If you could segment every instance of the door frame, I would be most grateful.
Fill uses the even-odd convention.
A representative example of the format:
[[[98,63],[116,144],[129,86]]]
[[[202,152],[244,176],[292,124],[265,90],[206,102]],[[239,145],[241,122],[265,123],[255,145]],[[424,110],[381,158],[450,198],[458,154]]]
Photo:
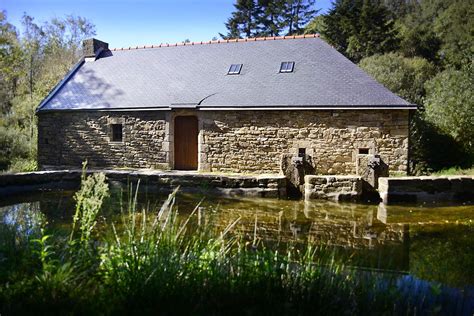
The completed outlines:
[[[167,144],[169,156],[169,168],[172,170],[178,170],[175,167],[175,142],[174,138],[175,126],[175,118],[179,116],[192,116],[196,117],[198,125],[198,134],[197,159],[198,165],[196,171],[209,171],[202,169],[203,164],[201,154],[201,147],[203,142],[202,127],[202,119],[200,113],[194,110],[187,110],[183,109],[183,110],[172,111],[168,113],[167,117],[168,127],[168,131]]]

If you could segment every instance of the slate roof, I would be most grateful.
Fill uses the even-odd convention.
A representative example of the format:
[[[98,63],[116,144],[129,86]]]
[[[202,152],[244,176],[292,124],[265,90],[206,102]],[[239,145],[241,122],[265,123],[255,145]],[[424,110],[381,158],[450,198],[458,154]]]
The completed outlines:
[[[414,108],[414,106],[391,92],[317,36],[301,36],[283,40],[279,38],[252,39],[235,41],[222,41],[218,44],[191,43],[187,45],[104,51],[96,61],[79,63],[39,106],[38,111],[92,109],[97,110],[189,108],[212,109],[335,108]],[[285,61],[295,61],[293,73],[279,73],[280,64]],[[230,64],[243,64],[240,75],[227,75]]]

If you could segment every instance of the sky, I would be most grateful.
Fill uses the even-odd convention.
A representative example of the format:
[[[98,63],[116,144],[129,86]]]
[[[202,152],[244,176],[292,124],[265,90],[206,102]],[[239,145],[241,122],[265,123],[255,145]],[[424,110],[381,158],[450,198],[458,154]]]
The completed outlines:
[[[235,0],[82,0],[0,0],[0,10],[6,10],[8,21],[18,27],[21,25],[21,18],[25,12],[35,18],[35,22],[40,24],[54,17],[63,17],[70,14],[87,18],[96,26],[96,38],[109,43],[109,47],[115,48],[166,43],[175,43],[188,39],[192,41],[206,41],[218,36],[219,33],[227,33],[224,24],[234,9],[233,4]],[[324,12],[330,6],[331,0],[316,0],[316,8]]]

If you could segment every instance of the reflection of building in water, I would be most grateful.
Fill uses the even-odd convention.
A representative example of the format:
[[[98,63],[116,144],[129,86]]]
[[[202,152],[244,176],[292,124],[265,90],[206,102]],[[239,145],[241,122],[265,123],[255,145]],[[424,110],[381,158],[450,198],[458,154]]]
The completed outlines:
[[[379,244],[402,243],[406,237],[406,227],[399,223],[385,224],[378,220],[375,213],[376,207],[370,204],[362,209],[360,205],[352,204],[330,204],[326,202],[319,203],[315,202],[307,202],[295,205],[293,209],[276,212],[270,212],[265,209],[261,210],[255,207],[245,208],[223,207],[214,213],[213,221],[216,227],[224,227],[240,217],[238,227],[242,233],[252,236],[256,229],[258,237],[265,240],[298,241],[320,241],[326,244],[350,247],[374,247]],[[205,212],[205,208],[201,208],[201,212]]]
[[[265,242],[303,242],[308,241],[313,243],[334,246],[345,249],[357,251],[361,256],[373,256],[375,252],[380,256],[389,256],[397,268],[408,268],[408,243],[409,239],[408,228],[407,224],[392,223],[386,224],[377,219],[377,206],[371,205],[365,205],[330,203],[326,202],[315,202],[295,203],[293,209],[272,212],[267,210],[262,210],[256,206],[244,208],[221,208],[215,213],[212,221],[218,230],[223,229],[233,221],[240,217],[237,229],[249,240],[256,238]]]
[[[376,207],[372,206],[367,206],[365,210],[361,212],[361,207],[354,204],[340,204],[332,208],[330,212],[326,211],[328,204],[322,204],[307,202],[305,204],[305,216],[312,221],[311,231],[309,233],[309,238],[315,240],[334,245],[352,247],[352,248],[365,247],[371,248],[380,245],[396,244],[403,243],[406,239],[408,230],[406,225],[395,223],[389,224],[385,224],[378,220],[374,213]]]

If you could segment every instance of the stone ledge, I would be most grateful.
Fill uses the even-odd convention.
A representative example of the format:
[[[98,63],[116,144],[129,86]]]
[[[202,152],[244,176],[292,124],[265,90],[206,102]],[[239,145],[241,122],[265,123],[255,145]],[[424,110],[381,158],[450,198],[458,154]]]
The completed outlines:
[[[444,202],[465,203],[467,202],[474,203],[474,177],[470,176],[422,176],[418,177],[401,177],[387,178],[385,177],[379,178],[379,192],[383,202],[387,204],[398,203],[410,203],[431,202],[429,203]]]
[[[360,176],[350,175],[345,176],[337,175],[322,176],[308,175],[305,178],[305,200],[322,199],[340,201],[357,201],[362,197],[363,189],[363,181]]]
[[[144,170],[116,170],[88,169],[86,173],[104,172],[109,182],[115,185],[123,185],[140,180],[141,185],[163,189],[180,186],[186,191],[213,192],[220,195],[239,196],[252,196],[286,198],[286,177],[279,175],[230,175],[214,173]],[[44,171],[21,173],[6,173],[0,174],[0,196],[45,190],[56,190],[65,187],[69,189],[79,187],[82,170],[76,169],[66,170]]]

